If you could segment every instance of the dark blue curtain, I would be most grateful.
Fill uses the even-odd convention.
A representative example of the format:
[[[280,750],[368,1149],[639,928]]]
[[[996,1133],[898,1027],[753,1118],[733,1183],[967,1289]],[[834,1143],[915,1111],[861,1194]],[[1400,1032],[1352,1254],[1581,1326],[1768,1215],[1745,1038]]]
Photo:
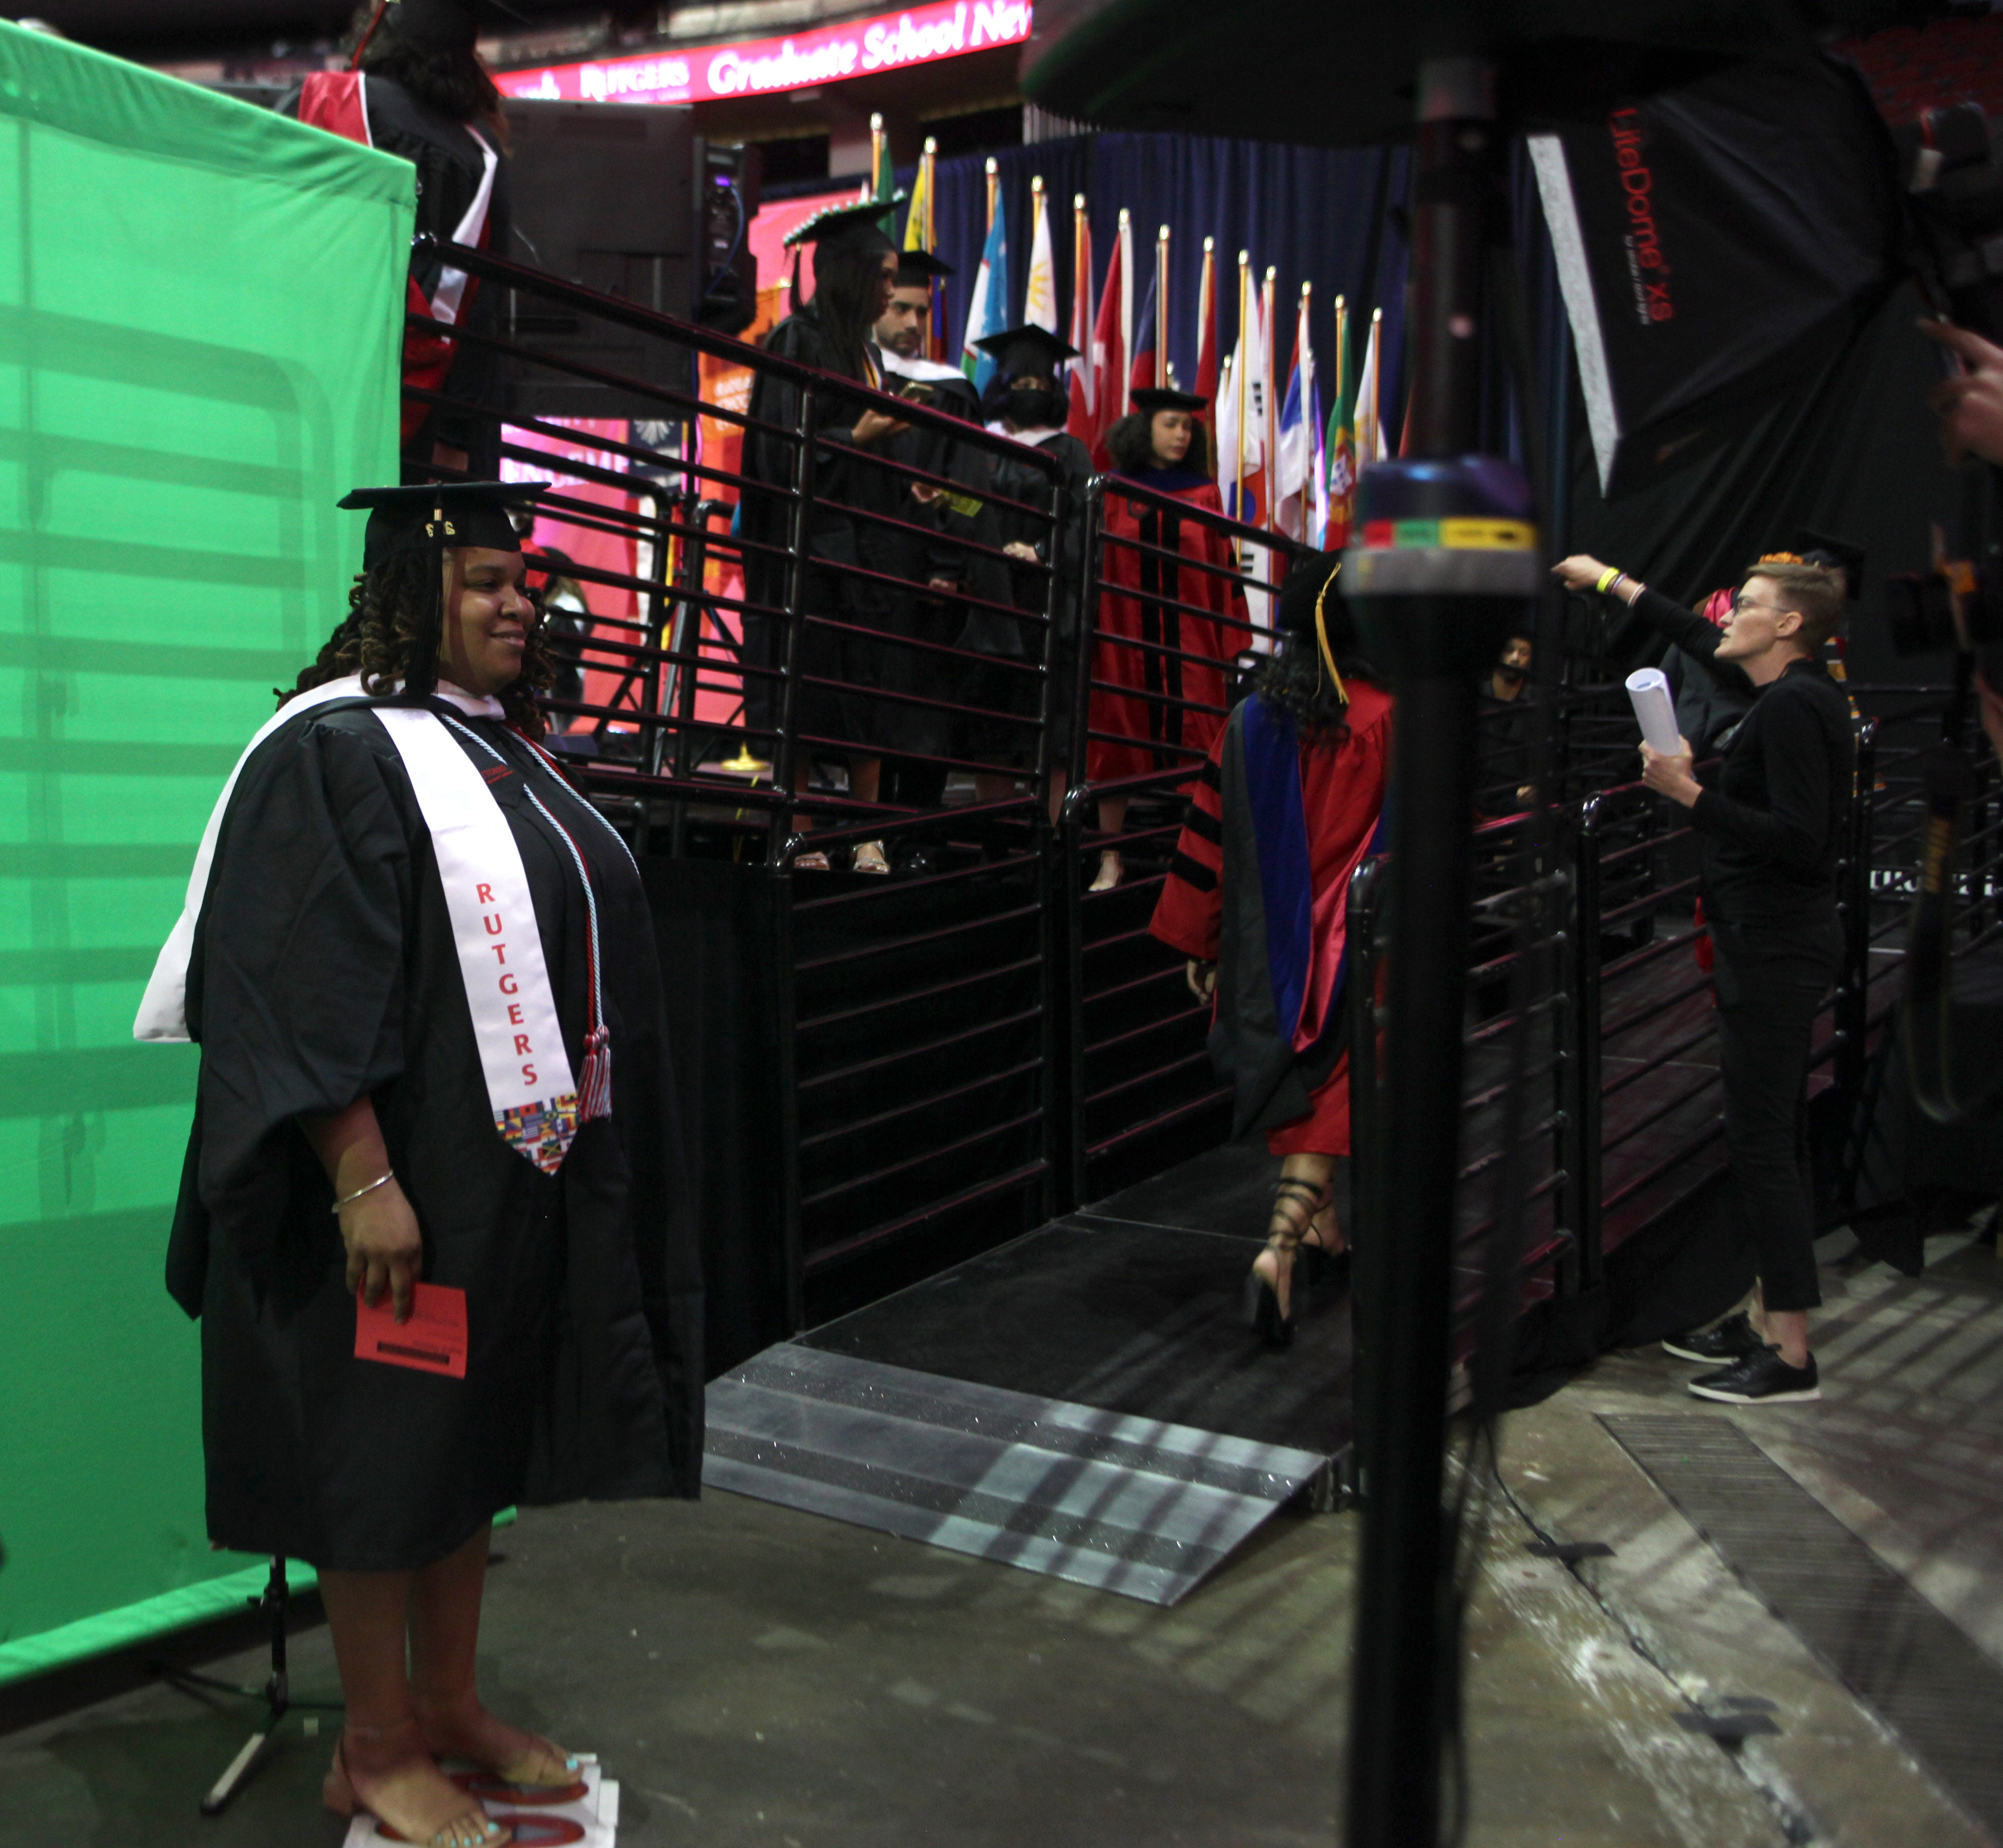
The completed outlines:
[[[1759,553],[1795,543],[1803,527],[1849,540],[1869,552],[1867,590],[1850,626],[1851,670],[1863,679],[1924,678],[1940,664],[1900,662],[1890,654],[1882,620],[1882,573],[1925,568],[1932,520],[1954,527],[1961,482],[1942,463],[1924,393],[1938,374],[1931,351],[1911,328],[1918,306],[1907,290],[1896,294],[1826,372],[1768,410],[1744,441],[1612,506],[1601,499],[1553,253],[1528,162],[1518,148],[1508,176],[1523,332],[1550,496],[1545,515],[1556,550],[1596,552],[1688,601],[1729,582]],[[1292,341],[1292,307],[1304,277],[1314,281],[1313,341],[1323,368],[1333,362],[1333,297],[1385,311],[1385,400],[1394,417],[1403,401],[1403,333],[1410,160],[1405,148],[1332,151],[1194,137],[1106,132],[1008,149],[997,156],[1011,239],[1012,306],[1019,313],[1029,256],[1031,176],[1041,174],[1050,197],[1062,330],[1069,329],[1071,197],[1086,194],[1093,223],[1095,310],[1120,207],[1133,215],[1138,286],[1145,293],[1159,225],[1172,226],[1171,351],[1180,378],[1194,379],[1202,238],[1217,239],[1222,351],[1236,341],[1236,252],[1247,249],[1259,273],[1277,267],[1282,369]],[[984,160],[966,156],[939,163],[939,253],[959,271],[946,288],[949,351],[955,355],[984,235]],[[1502,330],[1492,320],[1485,330],[1484,445],[1525,462],[1531,459]],[[1649,638],[1623,631],[1610,638],[1614,657],[1647,655]]]
[[[1402,227],[1409,162],[1406,149],[1329,150],[1197,137],[1105,132],[1010,148],[996,156],[1010,243],[1012,315],[1019,316],[1033,226],[1031,179],[1041,176],[1049,198],[1062,332],[1068,333],[1072,276],[1071,201],[1080,192],[1087,197],[1093,232],[1095,312],[1123,206],[1132,215],[1138,294],[1145,297],[1159,225],[1172,228],[1169,346],[1178,377],[1187,384],[1195,376],[1202,239],[1216,239],[1220,353],[1229,353],[1237,336],[1237,253],[1249,250],[1257,278],[1276,268],[1277,367],[1283,389],[1302,281],[1313,280],[1311,331],[1325,383],[1334,358],[1334,299],[1339,292],[1363,309],[1383,308],[1386,340],[1383,375],[1390,402],[1398,402],[1407,250]],[[948,351],[956,355],[985,235],[985,159],[969,155],[939,162],[938,253],[958,272],[946,288]],[[907,169],[897,179],[907,189],[914,176]]]

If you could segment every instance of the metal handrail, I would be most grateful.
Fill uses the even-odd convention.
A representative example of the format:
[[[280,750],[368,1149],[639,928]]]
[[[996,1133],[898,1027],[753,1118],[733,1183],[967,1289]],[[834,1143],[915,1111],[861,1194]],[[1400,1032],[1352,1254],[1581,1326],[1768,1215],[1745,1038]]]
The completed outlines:
[[[1202,1047],[1208,1011],[1184,991],[1176,959],[1147,929],[1180,805],[1239,688],[1252,616],[1192,601],[1220,582],[1276,596],[1298,543],[1121,477],[1096,476],[1073,506],[1057,462],[938,412],[485,253],[439,245],[437,253],[472,275],[654,342],[747,367],[796,389],[783,422],[527,341],[413,320],[419,330],[660,407],[682,445],[582,435],[549,416],[505,416],[514,434],[599,452],[572,457],[510,442],[509,456],[575,476],[584,489],[547,497],[549,512],[586,533],[633,537],[652,560],[565,565],[582,582],[641,599],[632,616],[595,617],[564,653],[603,679],[554,709],[621,731],[620,757],[579,760],[578,771],[642,850],[680,857],[701,830],[750,851],[783,920],[781,1161],[795,1277],[1019,1187],[1053,1208],[1085,1200],[1106,1163],[1222,1129],[1225,1097]],[[1521,1113],[1540,1155],[1524,1182],[1539,1214],[1530,1242],[1561,1295],[1591,1291],[1603,1278],[1609,1214],[1659,1191],[1716,1133],[1708,1116],[1645,1173],[1608,1178],[1605,1151],[1652,1134],[1640,1077],[1606,1072],[1605,1042],[1687,1005],[1704,986],[1673,980],[1638,1009],[1617,989],[1690,941],[1650,934],[1675,893],[1662,858],[1680,836],[1631,777],[1631,724],[1613,682],[1545,689],[1540,715],[1556,732],[1553,814],[1496,816],[1477,834],[1488,894],[1470,980],[1490,1007],[1522,959],[1501,943],[1518,903],[1557,907],[1550,988],[1471,1031],[1486,1064],[1466,1103],[1491,1116],[1501,1098],[1495,1045],[1524,1020],[1541,1038],[1521,1069],[1540,1093]],[[824,426],[857,406],[1021,462],[1050,486],[1049,508],[991,494],[1051,540],[1033,567],[953,526],[951,545],[1006,578],[1026,607],[972,585],[941,601],[1019,626],[1022,654],[987,655],[939,627],[875,626],[872,601],[830,602],[830,582],[912,592],[874,550],[820,557],[831,512],[823,463],[839,451],[875,475],[967,492],[965,484],[893,456],[850,448]],[[1928,718],[1938,689],[1853,687],[1872,708],[1840,861],[1845,953],[1832,1027],[1817,1049],[1844,1092],[1861,1087],[1889,997],[1875,984],[1895,961],[1877,952],[1912,851],[1913,726]],[[900,750],[826,738],[804,701],[828,691],[913,720],[872,735],[939,737],[974,697],[817,660],[806,639],[902,652],[907,661],[999,669],[1021,708],[995,714],[997,742]],[[1027,793],[948,808],[935,795],[878,799],[792,787],[809,760],[880,753],[939,774],[1006,767]],[[1040,1082],[1040,1103],[1013,1093],[985,1132],[944,1146],[858,1155],[869,1172],[847,1176],[834,1156],[970,1088],[960,1051],[996,1048],[974,1087]],[[1367,1149],[1380,1016],[1374,997],[1380,868],[1366,862],[1347,895],[1357,955],[1348,1002],[1357,1148]],[[904,881],[814,883],[792,869],[800,852],[867,841],[960,844],[950,866]],[[1156,630],[1110,634],[1099,618],[1108,591],[1200,621],[1225,696],[1183,694],[1152,669],[1192,654]],[[2003,927],[2002,819],[1991,777],[1966,841],[1962,910],[1964,948]],[[1113,496],[1266,551],[1260,576],[1108,526]],[[846,1064],[795,1060],[798,1033],[832,1042],[844,1022],[884,1018],[910,1003],[917,1040]],[[696,417],[750,435],[791,466],[781,482],[693,452]],[[1036,1155],[939,1195],[911,1181],[1020,1133]],[[893,548],[938,530],[883,498],[839,517]],[[1099,705],[1128,700],[1128,713],[1187,715],[1181,742],[1113,732]],[[1099,847],[1123,847],[1138,861],[1113,893],[1088,900],[1079,869]],[[750,534],[720,529],[715,487],[758,496],[773,518]],[[1157,767],[1093,780],[1089,757],[1096,742],[1136,744]],[[1114,550],[1189,574],[1149,591],[1107,576]],[[713,763],[735,741],[771,756],[769,774],[753,785]],[[971,1022],[955,999],[984,980],[1010,992]],[[1644,1120],[1608,1141],[1606,1102],[1640,1101]],[[1096,803],[1142,798],[1125,826],[1101,832]],[[1696,1053],[1706,1036],[1693,1020],[1666,1030],[1672,1051]],[[1542,869],[1509,868],[1533,835],[1547,842]],[[1358,1214],[1367,1231],[1376,1185],[1360,1163]],[[850,1095],[894,1069],[900,1088],[858,1102]],[[800,1215],[841,1201],[802,1246]],[[639,498],[611,509],[584,497],[593,488]],[[442,393],[411,392],[414,403],[474,410]],[[1094,670],[1096,659],[1134,672],[1131,687]],[[1494,1172],[1497,1153],[1472,1148],[1469,1172]],[[869,980],[848,1001],[837,986],[859,969]],[[1069,762],[1055,754],[1068,716]]]

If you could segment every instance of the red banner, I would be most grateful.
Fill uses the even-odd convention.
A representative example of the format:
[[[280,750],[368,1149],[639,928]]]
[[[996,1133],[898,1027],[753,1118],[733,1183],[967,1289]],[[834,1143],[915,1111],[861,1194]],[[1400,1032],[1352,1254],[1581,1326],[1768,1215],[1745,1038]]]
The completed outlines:
[[[502,93],[516,97],[645,103],[680,103],[781,93],[1022,43],[1030,35],[1031,0],[938,0],[938,3],[813,29],[788,37],[495,74]]]

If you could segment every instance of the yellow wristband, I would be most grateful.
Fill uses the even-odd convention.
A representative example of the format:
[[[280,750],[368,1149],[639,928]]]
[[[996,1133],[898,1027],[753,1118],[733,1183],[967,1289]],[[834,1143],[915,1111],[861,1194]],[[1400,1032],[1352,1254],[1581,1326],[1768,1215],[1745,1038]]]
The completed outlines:
[[[1602,595],[1608,594],[1623,575],[1618,568],[1609,567],[1602,575],[1596,585],[1596,591]]]

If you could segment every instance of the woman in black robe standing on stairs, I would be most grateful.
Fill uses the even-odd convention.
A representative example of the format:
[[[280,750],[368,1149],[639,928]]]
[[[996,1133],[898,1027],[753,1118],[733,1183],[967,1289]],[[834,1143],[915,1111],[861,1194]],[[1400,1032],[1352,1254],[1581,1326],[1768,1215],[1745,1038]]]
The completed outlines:
[[[537,748],[534,690],[548,678],[506,503],[533,495],[495,484],[372,491],[366,564],[344,620],[246,753],[205,835],[184,913],[150,983],[135,1035],[201,1044],[197,1110],[169,1253],[170,1291],[201,1324],[208,1533],[223,1547],[305,1560],[318,1568],[347,1713],[325,1798],[439,1848],[498,1848],[508,1834],[439,1772],[438,1757],[464,1758],[515,1784],[568,1784],[579,1761],[486,1711],[474,1674],[489,1526],[512,1504],[696,1494],[701,1465],[701,1294],[686,1207],[655,942],[637,868],[623,841]]]
[[[808,788],[813,756],[847,756],[851,798],[869,805],[879,798],[883,750],[904,748],[915,728],[911,708],[878,696],[903,667],[891,636],[909,631],[911,593],[888,582],[910,574],[911,535],[903,529],[919,519],[907,479],[873,460],[910,424],[836,391],[819,395],[807,553],[819,563],[805,573],[792,717],[799,746],[792,779],[795,792]],[[874,202],[828,208],[799,225],[786,241],[813,245],[814,295],[766,336],[766,351],[880,391],[886,381],[872,333],[890,300],[898,269],[897,250],[878,225],[886,208]],[[792,509],[788,499],[747,484],[740,508],[747,601],[743,626],[746,665],[773,670],[783,665]],[[762,371],[753,383],[743,465],[748,484],[789,491],[794,484],[798,445],[786,438],[800,415],[800,389],[788,379]],[[774,731],[780,725],[779,683],[769,674],[747,676],[744,704],[749,725]],[[890,870],[879,842],[869,841],[855,850],[854,870],[884,875]],[[827,870],[827,856],[811,851],[795,858],[795,870]]]

